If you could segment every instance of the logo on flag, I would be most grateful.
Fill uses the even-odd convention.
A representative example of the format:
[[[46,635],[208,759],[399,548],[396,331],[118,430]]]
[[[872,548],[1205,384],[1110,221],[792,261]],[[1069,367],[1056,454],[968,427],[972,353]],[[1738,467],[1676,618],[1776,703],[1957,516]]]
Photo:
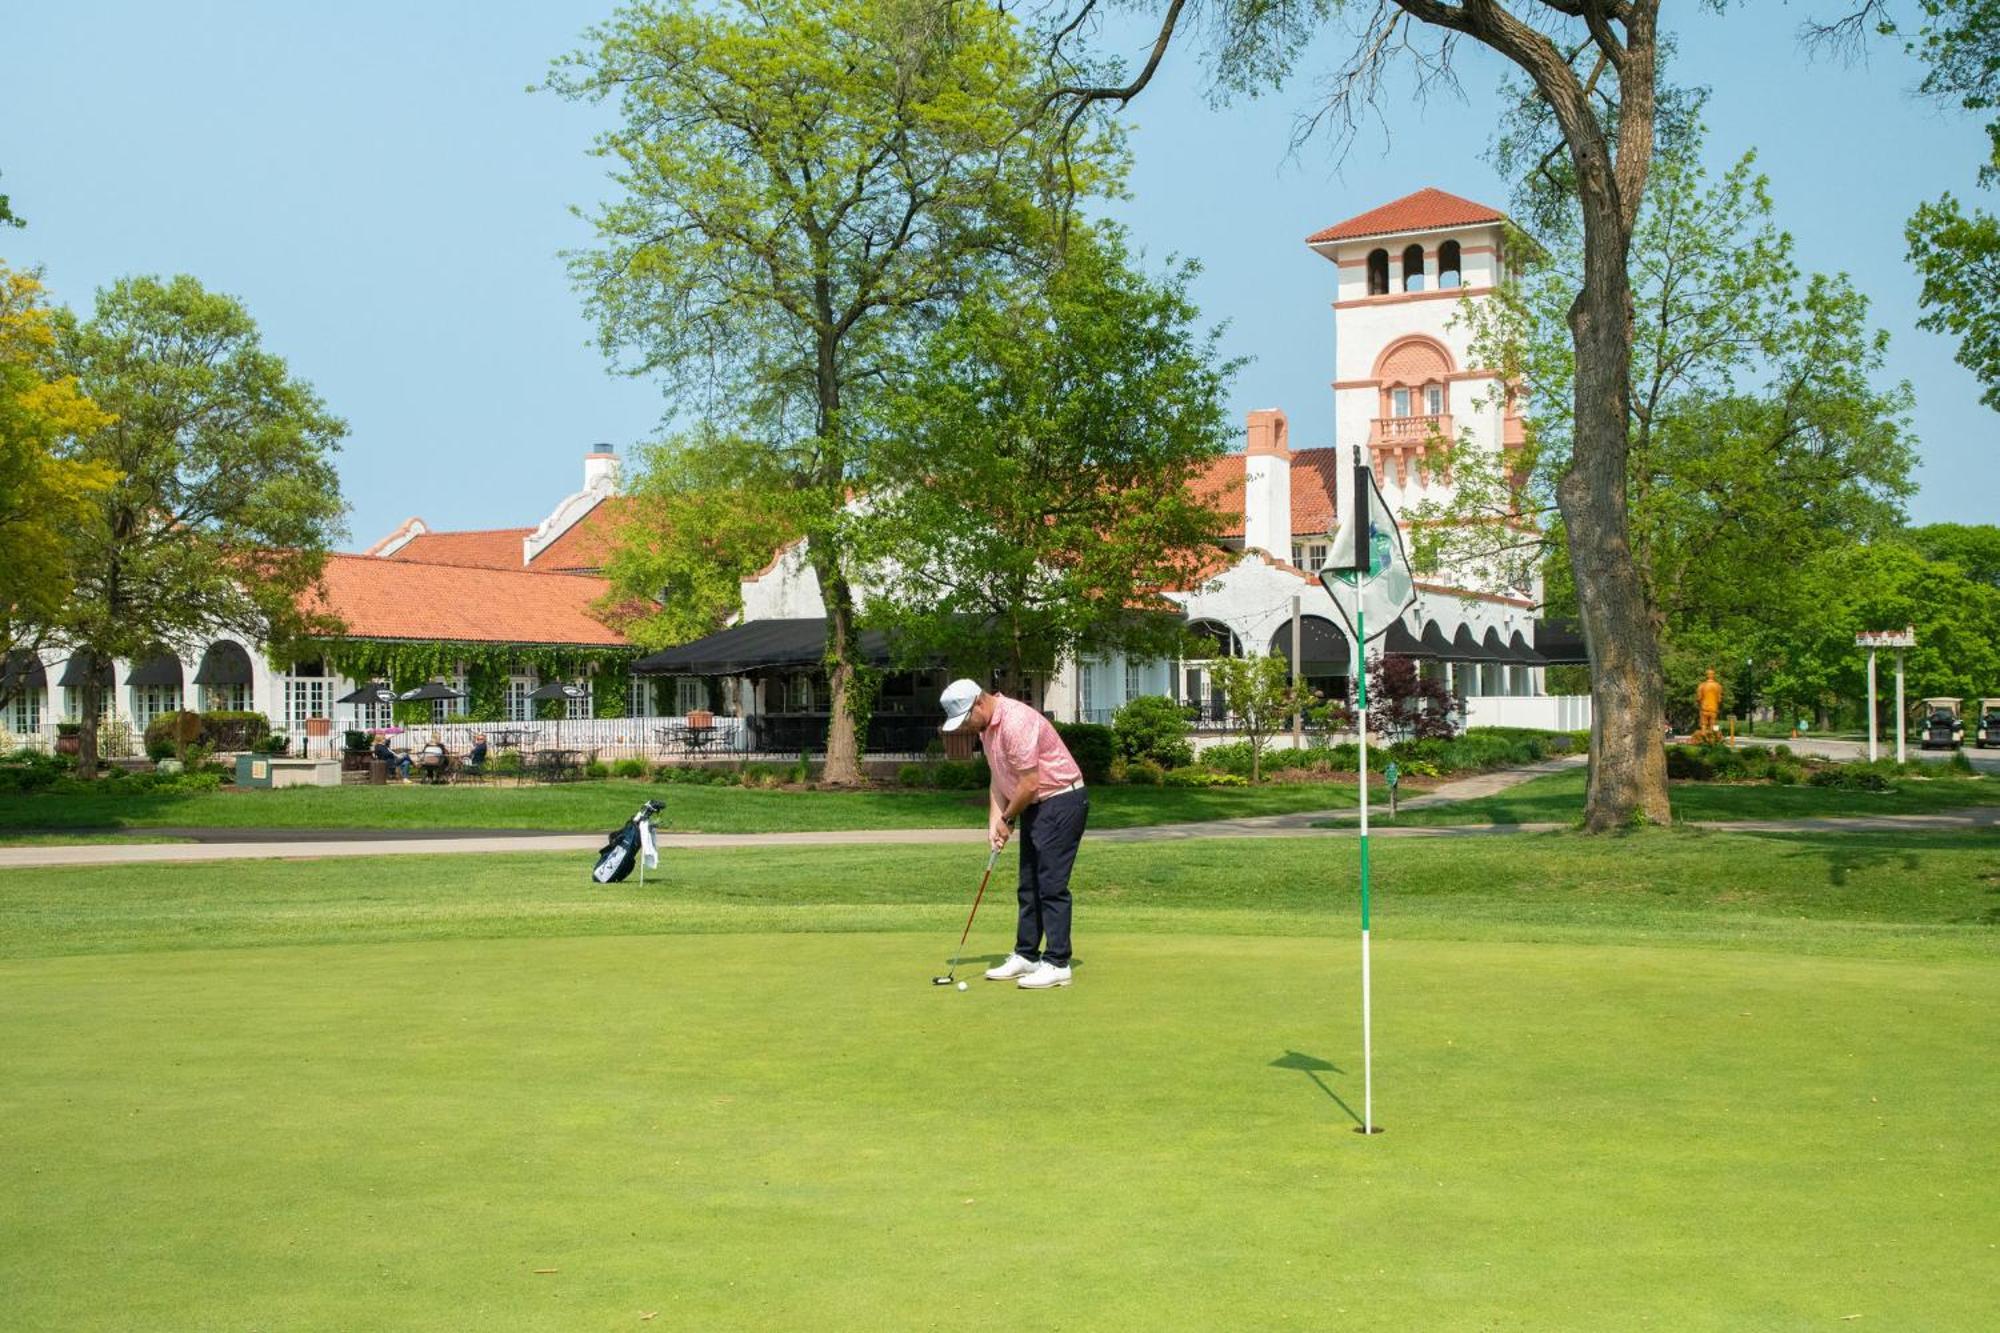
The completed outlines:
[[[1358,464],[1353,472],[1353,502],[1334,539],[1332,558],[1319,575],[1352,639],[1366,644],[1384,636],[1416,603],[1414,583],[1400,529],[1369,468]]]

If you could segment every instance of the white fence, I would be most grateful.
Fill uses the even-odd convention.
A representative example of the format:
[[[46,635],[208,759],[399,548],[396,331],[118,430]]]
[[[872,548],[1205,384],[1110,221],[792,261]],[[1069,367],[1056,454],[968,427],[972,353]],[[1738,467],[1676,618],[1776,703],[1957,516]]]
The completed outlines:
[[[450,722],[409,724],[390,738],[392,746],[416,752],[435,734],[453,755],[462,755],[471,748],[475,731],[485,733],[492,754],[508,750],[527,752],[555,749],[572,750],[605,762],[634,756],[655,761],[744,755],[746,738],[742,719],[717,716],[707,730],[690,728],[686,717],[574,719],[515,722]],[[337,749],[343,742],[338,732],[328,740]]]
[[[1469,727],[1503,726],[1563,731],[1585,730],[1592,726],[1592,698],[1588,695],[1551,695],[1547,696],[1472,696],[1465,699],[1466,723]]]

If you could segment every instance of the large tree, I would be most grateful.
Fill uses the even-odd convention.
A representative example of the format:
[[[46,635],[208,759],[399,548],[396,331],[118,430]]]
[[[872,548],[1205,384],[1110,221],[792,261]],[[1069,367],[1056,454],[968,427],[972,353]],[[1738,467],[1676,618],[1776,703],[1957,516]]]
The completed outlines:
[[[107,466],[66,456],[71,441],[108,425],[109,416],[80,390],[74,377],[65,372],[56,356],[57,325],[37,277],[0,265],[0,664],[15,650],[37,646],[61,612],[74,581],[77,538],[114,475]],[[0,702],[4,702],[10,676],[0,672]]]
[[[1057,105],[1124,104],[1143,91],[1184,20],[1206,24],[1213,37],[1215,70],[1222,87],[1255,90],[1283,77],[1330,19],[1344,13],[1355,19],[1355,42],[1328,82],[1329,99],[1307,122],[1351,130],[1387,96],[1386,76],[1404,62],[1412,63],[1420,83],[1454,79],[1454,63],[1470,44],[1497,56],[1527,81],[1581,219],[1581,282],[1567,317],[1577,365],[1572,387],[1575,448],[1556,489],[1592,674],[1595,707],[1585,823],[1592,830],[1626,826],[1636,816],[1664,822],[1669,816],[1662,728],[1660,657],[1643,580],[1632,556],[1628,521],[1629,369],[1633,330],[1628,254],[1654,152],[1661,54],[1658,0],[1208,0],[1167,0],[1154,45],[1138,74],[1124,81],[1113,63],[1079,59],[1071,47],[1086,30],[1097,0],[1077,0],[1051,30],[1057,70],[1075,76]]]
[[[1790,237],[1775,226],[1767,184],[1749,155],[1715,178],[1701,166],[1704,144],[1698,120],[1690,120],[1657,160],[1631,248],[1635,318],[1628,480],[1632,550],[1663,644],[1662,666],[1672,707],[1688,699],[1705,669],[1770,659],[1781,622],[1814,615],[1796,571],[1825,551],[1896,531],[1915,462],[1906,385],[1879,387],[1887,336],[1869,326],[1867,302],[1845,278],[1801,273]],[[1582,267],[1573,220],[1558,210],[1542,218],[1547,242],[1539,263],[1470,317],[1476,356],[1526,386],[1527,449],[1501,460],[1463,450],[1450,506],[1418,506],[1417,517],[1484,521],[1417,525],[1419,559],[1447,559],[1507,586],[1526,582],[1530,567],[1562,551],[1566,528],[1554,496],[1574,450],[1570,393],[1576,355],[1565,323]],[[1551,609],[1568,614],[1575,597],[1566,560],[1545,561]],[[1519,528],[1492,521],[1526,513],[1543,521]]]
[[[1023,133],[1037,96],[1035,63],[1008,14],[977,0],[671,0],[627,6],[550,72],[549,86],[572,99],[615,102],[621,123],[599,139],[598,152],[614,162],[618,196],[594,215],[599,244],[573,265],[607,351],[622,367],[696,396],[701,417],[753,441],[801,500],[798,512],[826,609],[831,716],[825,775],[832,784],[859,781],[856,716],[868,706],[857,671],[851,499],[878,482],[868,447],[870,414],[917,336],[992,262],[1047,249],[1047,219],[1037,204],[1046,173],[1035,135]],[[1109,144],[1093,130],[1077,141],[1070,160],[1085,191],[1107,184]]]
[[[75,438],[70,457],[113,469],[118,480],[99,495],[80,531],[75,586],[62,611],[59,637],[93,663],[140,656],[162,646],[180,650],[221,632],[254,636],[278,651],[317,625],[300,609],[342,527],[344,508],[332,459],[346,428],[280,357],[263,348],[255,323],[240,302],[181,277],[125,279],[98,293],[90,319],[64,318],[60,354],[84,392],[113,417],[108,424]],[[93,669],[82,688],[80,773],[95,773],[101,686]]]
[[[1184,263],[1156,279],[1139,269],[1115,229],[1073,227],[1062,263],[1039,282],[992,281],[975,290],[934,335],[885,417],[879,453],[884,479],[869,512],[870,550],[879,557],[865,618],[889,627],[905,651],[977,672],[1005,665],[1015,683],[1080,655],[1117,651],[1153,655],[1179,646],[1180,620],[1156,601],[1160,588],[1179,586],[1213,547],[1218,516],[1194,494],[1192,484],[1231,437],[1221,398],[1231,364],[1216,351],[1216,333],[1200,334],[1187,288],[1197,268]]]

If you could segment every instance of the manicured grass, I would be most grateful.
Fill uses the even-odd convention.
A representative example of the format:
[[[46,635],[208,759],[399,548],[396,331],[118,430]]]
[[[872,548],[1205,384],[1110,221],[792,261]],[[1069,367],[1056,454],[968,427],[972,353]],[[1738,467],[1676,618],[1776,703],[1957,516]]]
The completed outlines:
[[[2000,803],[2000,779],[1989,777],[1938,777],[1896,777],[1894,793],[1876,793],[1794,785],[1673,782],[1669,791],[1676,820],[1691,821],[1790,819],[1839,816],[1920,814]],[[1572,823],[1581,818],[1588,774],[1580,767],[1534,778],[1493,796],[1400,812],[1396,823],[1402,825],[1515,824]],[[1375,817],[1384,818],[1384,810],[1378,807]]]
[[[0,847],[179,843],[189,841],[184,838],[164,837],[156,834],[134,833],[15,833],[0,829]]]
[[[975,826],[983,822],[986,796],[982,791],[885,790],[801,792],[604,780],[551,786],[356,786],[111,797],[28,795],[0,796],[0,829],[108,829],[154,827],[399,828],[536,829],[570,832],[616,828],[649,796],[666,803],[658,824],[669,831],[718,833],[924,827]],[[1353,784],[1271,784],[1255,788],[1092,787],[1091,827],[1110,828],[1341,808],[1357,801]]]
[[[1564,834],[1382,843],[1376,863],[1376,1112],[1387,1134],[1361,1138],[1351,841],[1323,840],[1089,846],[1079,866],[1079,984],[1044,996],[976,981],[966,996],[927,985],[955,933],[978,858],[961,848],[670,853],[663,884],[588,888],[580,858],[243,863],[0,873],[0,1126],[0,1281],[11,1325],[26,1328],[1019,1328],[1028,1318],[1088,1329],[1804,1327],[1975,1328],[1991,1315],[1990,1201],[2000,1135],[1986,1068],[1999,985],[1994,856],[1974,837],[1748,836],[1659,831],[1595,841]],[[1006,895],[974,933],[982,958],[1006,947]]]

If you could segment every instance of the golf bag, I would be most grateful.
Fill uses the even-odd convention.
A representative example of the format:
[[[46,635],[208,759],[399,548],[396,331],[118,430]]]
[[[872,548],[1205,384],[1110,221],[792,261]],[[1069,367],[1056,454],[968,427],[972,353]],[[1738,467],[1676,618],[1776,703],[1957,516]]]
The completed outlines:
[[[591,877],[599,884],[620,882],[629,876],[635,864],[657,867],[658,859],[652,817],[664,808],[658,801],[648,800],[637,813],[620,828],[610,834],[604,847],[600,851]]]

